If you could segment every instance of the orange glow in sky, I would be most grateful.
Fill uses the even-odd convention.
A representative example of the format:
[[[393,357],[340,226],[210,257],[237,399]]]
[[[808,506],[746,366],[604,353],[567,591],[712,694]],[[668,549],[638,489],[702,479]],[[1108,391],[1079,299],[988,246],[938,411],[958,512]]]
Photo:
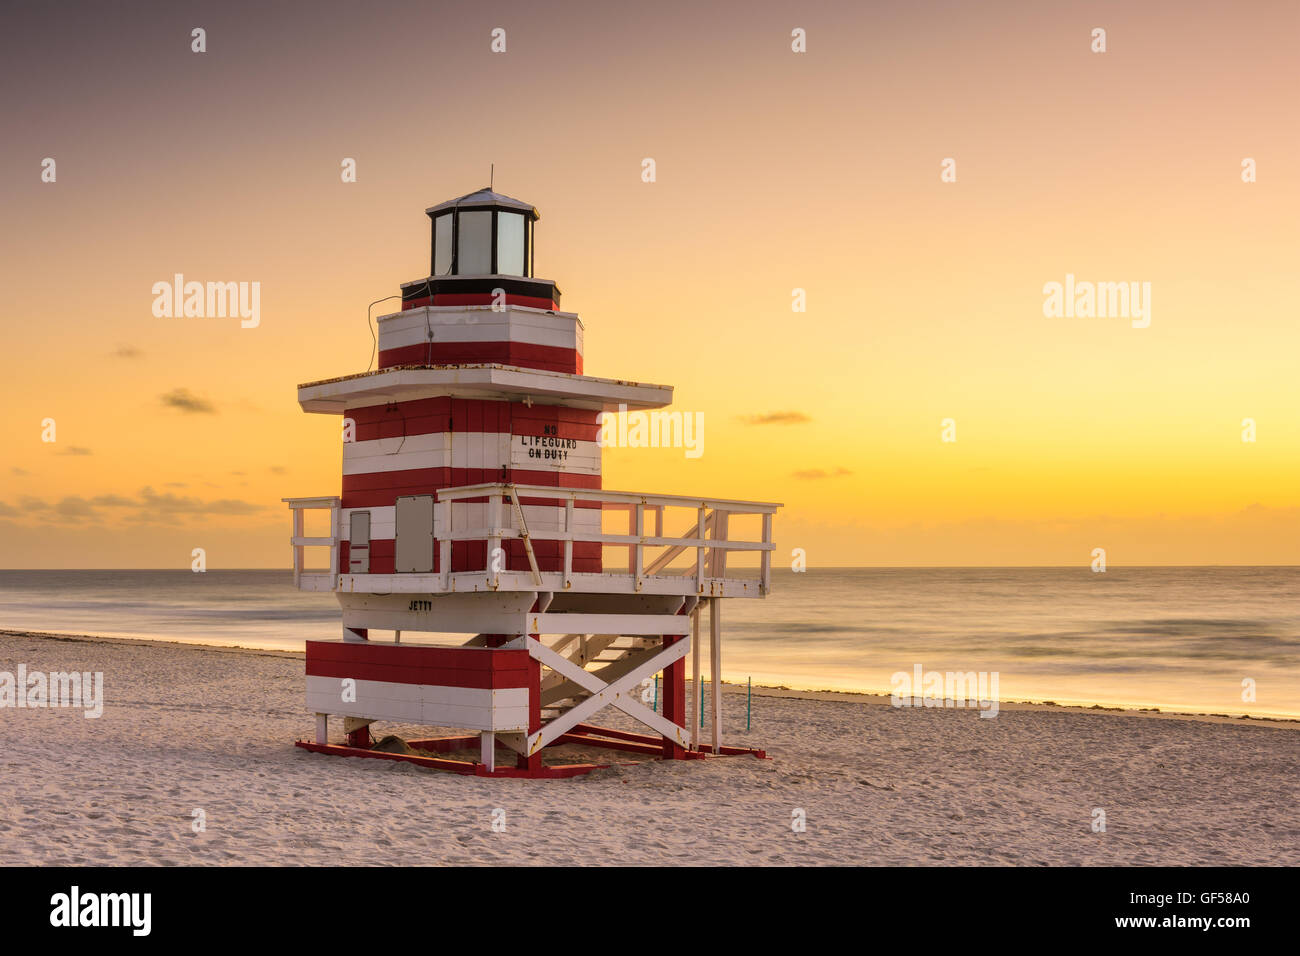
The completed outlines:
[[[287,567],[289,522],[281,497],[339,493],[338,420],[300,412],[296,384],[365,370],[371,348],[367,304],[428,273],[428,206],[488,184],[538,206],[536,266],[585,322],[587,374],[675,385],[675,408],[704,414],[703,455],[689,459],[681,449],[606,449],[606,488],[780,501],[777,560],[802,547],[811,565],[1086,565],[1100,546],[1111,564],[1300,564],[1300,162],[1299,8],[1279,1],[1238,10],[1210,3],[893,4],[805,10],[797,5],[602,4],[458,6],[316,4],[305,18],[288,5],[160,5],[134,20],[115,11],[11,13],[2,38],[5,128],[0,184],[5,229],[0,496],[0,567],[188,567],[192,548],[205,547],[210,567]],[[155,317],[151,287],[179,273],[198,281],[260,282],[260,320]],[[1045,284],[1078,281],[1150,283],[1150,326],[1121,317],[1044,316]],[[207,53],[191,53],[190,29],[206,26]],[[507,29],[507,53],[490,52],[490,29]],[[791,52],[791,28],[807,29],[807,53]],[[1107,29],[1107,52],[1089,50],[1096,26]],[[357,182],[341,182],[343,159],[356,159]],[[45,157],[57,161],[57,181],[41,182]],[[655,159],[656,181],[642,181],[642,159]]]

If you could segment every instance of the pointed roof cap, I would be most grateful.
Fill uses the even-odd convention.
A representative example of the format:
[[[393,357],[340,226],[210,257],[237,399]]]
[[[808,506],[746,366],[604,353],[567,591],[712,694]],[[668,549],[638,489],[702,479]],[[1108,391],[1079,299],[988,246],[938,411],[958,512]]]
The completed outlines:
[[[534,220],[540,219],[540,215],[532,204],[497,193],[487,186],[477,191],[429,207],[425,212],[431,216],[439,212],[456,208],[462,209],[495,207],[517,210],[529,215]]]

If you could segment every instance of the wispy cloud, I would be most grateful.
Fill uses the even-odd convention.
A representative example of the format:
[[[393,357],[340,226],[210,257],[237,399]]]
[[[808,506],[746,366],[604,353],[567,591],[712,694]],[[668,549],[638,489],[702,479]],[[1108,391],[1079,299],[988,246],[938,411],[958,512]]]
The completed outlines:
[[[218,499],[205,502],[195,497],[175,495],[171,493],[158,494],[152,487],[144,487],[140,493],[142,506],[147,510],[167,514],[221,515],[243,515],[252,514],[262,510],[261,506],[236,499]]]
[[[93,451],[87,448],[78,446],[69,446],[57,452],[58,454],[76,456],[88,456],[93,454]]]
[[[804,413],[796,411],[781,411],[745,416],[739,416],[738,420],[747,425],[780,425],[801,424],[811,422],[811,417]]]
[[[90,500],[90,504],[95,506],[112,507],[136,507],[140,502],[118,495],[109,494],[96,496]]]
[[[188,414],[200,413],[207,414],[215,414],[216,410],[215,405],[206,399],[195,395],[185,388],[177,388],[160,396],[161,403],[165,406],[177,409]]]
[[[55,507],[55,512],[60,518],[77,521],[88,518],[96,517],[96,512],[89,502],[78,496],[68,496],[60,500]]]
[[[117,348],[113,354],[116,358],[131,359],[142,357],[143,353],[140,349],[133,346],[127,345],[122,345]]]
[[[33,496],[24,496],[18,500],[17,507],[0,502],[0,517],[9,518],[25,517],[47,521],[78,522],[106,517],[107,513],[99,509],[110,509],[114,516],[129,522],[159,522],[174,521],[191,516],[244,516],[264,512],[264,506],[252,502],[229,498],[207,500],[170,493],[159,494],[151,487],[145,487],[134,497],[112,494],[101,494],[87,498],[75,495],[64,497],[54,504]]]

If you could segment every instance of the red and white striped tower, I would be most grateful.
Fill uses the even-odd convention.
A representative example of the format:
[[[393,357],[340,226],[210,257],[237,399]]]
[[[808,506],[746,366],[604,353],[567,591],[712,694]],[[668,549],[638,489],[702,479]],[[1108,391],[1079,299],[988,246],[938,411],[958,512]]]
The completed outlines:
[[[378,370],[298,386],[303,410],[343,416],[342,490],[338,497],[286,499],[292,509],[295,582],[302,589],[335,592],[344,614],[341,640],[307,642],[307,703],[317,715],[317,738],[298,745],[321,752],[405,759],[463,772],[547,776],[586,772],[595,765],[544,763],[544,748],[573,743],[676,758],[751,751],[721,746],[720,598],[765,596],[769,587],[773,504],[608,491],[601,489],[601,414],[651,411],[670,405],[672,388],[583,375],[583,326],[577,315],[560,311],[556,283],[534,277],[536,208],[486,189],[428,208],[432,226],[431,274],[401,286],[402,310],[378,319]],[[474,734],[408,742],[417,754],[375,752],[369,728],[376,721],[460,728]],[[700,611],[711,610],[712,742],[700,741]],[[595,727],[587,718],[612,705],[655,731],[648,735]],[[328,537],[306,536],[303,514],[318,508],[330,511]],[[472,635],[458,648],[411,641],[413,632]],[[726,570],[732,550],[758,554],[756,576]],[[304,571],[302,554],[307,547],[329,547],[329,570]],[[646,707],[641,686],[662,674],[661,706]],[[730,521],[747,515],[758,524],[751,541],[737,538]],[[329,744],[330,715],[343,716],[347,746]],[[686,714],[686,656],[693,650],[695,699]],[[497,767],[497,745],[516,753],[515,767]],[[474,746],[478,762],[439,756]],[[625,513],[628,528],[608,533],[604,524]],[[627,556],[626,567],[606,567],[610,550]],[[679,516],[685,531],[669,536],[665,526]],[[671,413],[655,412],[667,431],[675,424]]]

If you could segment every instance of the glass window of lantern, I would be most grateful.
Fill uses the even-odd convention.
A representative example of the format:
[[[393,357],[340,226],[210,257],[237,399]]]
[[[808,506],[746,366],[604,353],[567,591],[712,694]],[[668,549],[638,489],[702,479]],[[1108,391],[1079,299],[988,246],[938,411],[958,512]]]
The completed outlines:
[[[491,249],[492,213],[488,211],[460,211],[459,216],[459,233],[456,271],[458,275],[486,275],[491,273]]]
[[[523,214],[501,211],[498,215],[497,238],[497,274],[520,276],[524,275],[525,218]]]
[[[450,273],[452,264],[453,242],[453,215],[449,212],[436,217],[434,221],[435,226],[434,245],[434,275],[446,275]]]

